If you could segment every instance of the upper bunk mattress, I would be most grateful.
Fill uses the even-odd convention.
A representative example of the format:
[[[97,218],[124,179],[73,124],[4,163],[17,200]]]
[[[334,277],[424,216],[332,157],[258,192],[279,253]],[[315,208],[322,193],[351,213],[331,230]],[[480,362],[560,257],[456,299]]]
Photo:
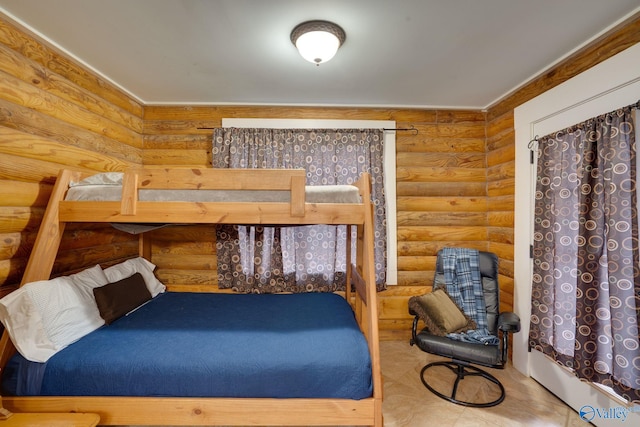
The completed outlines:
[[[138,196],[140,201],[174,201],[197,202],[290,202],[290,192],[278,190],[175,190],[153,189],[139,189]],[[72,183],[64,199],[70,201],[121,201],[122,185],[122,173],[112,172],[93,175],[79,182]],[[318,186],[305,186],[305,202],[310,203],[361,203],[359,191],[357,187],[350,185],[318,185]]]
[[[372,396],[371,364],[367,343],[356,322],[350,305],[340,295],[325,293],[256,295],[250,294],[177,293],[161,294],[132,313],[91,333],[53,356],[45,364],[26,361],[18,353],[10,360],[3,377],[3,392],[16,395],[85,396],[165,396],[188,397],[320,398],[339,398],[360,399]]]

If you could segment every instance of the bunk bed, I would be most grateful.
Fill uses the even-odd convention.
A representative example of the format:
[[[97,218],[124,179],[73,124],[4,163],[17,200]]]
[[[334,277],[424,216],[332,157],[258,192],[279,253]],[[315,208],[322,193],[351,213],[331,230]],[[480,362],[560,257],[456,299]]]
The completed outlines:
[[[81,195],[70,201],[66,196],[76,183],[92,180],[87,174],[69,170],[60,171],[24,274],[22,284],[49,279],[66,223],[74,222],[103,222],[143,226],[167,224],[260,224],[283,225],[318,224],[344,224],[357,229],[355,264],[347,262],[347,288],[343,295],[359,333],[364,336],[370,364],[370,394],[357,397],[289,396],[226,396],[210,397],[188,396],[69,396],[2,396],[4,408],[17,412],[90,412],[99,414],[101,425],[353,425],[382,426],[382,390],[379,348],[377,306],[373,251],[373,224],[369,177],[365,173],[355,185],[359,197],[357,202],[347,199],[333,202],[334,195],[319,194],[305,185],[305,172],[301,170],[235,170],[176,168],[137,168],[125,171],[116,195],[101,197],[96,201]],[[15,348],[6,330],[0,343],[0,368],[3,375],[8,363],[16,354]],[[149,241],[142,232],[139,236],[139,256],[149,259],[151,254]],[[173,195],[156,200],[150,194],[168,190],[193,193],[184,198]],[[223,191],[223,196],[213,199],[196,195],[200,192]],[[163,294],[158,300],[167,304],[174,304]],[[252,192],[242,201],[236,201],[243,192]],[[351,260],[351,244],[347,244],[347,257]],[[229,298],[242,295],[218,294]],[[252,295],[257,299],[269,295]]]

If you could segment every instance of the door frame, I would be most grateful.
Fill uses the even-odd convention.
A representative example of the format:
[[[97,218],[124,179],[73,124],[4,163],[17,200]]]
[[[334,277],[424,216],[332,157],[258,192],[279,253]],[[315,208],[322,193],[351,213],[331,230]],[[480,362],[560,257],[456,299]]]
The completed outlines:
[[[529,256],[530,246],[533,242],[533,196],[535,188],[535,164],[531,164],[530,142],[536,138],[633,103],[640,100],[640,43],[633,46],[516,108],[514,112],[516,165],[514,260],[514,310],[523,319],[521,332],[514,335],[513,354],[513,364],[517,370],[539,382],[578,412],[586,407],[599,408],[609,408],[621,406],[621,402],[613,399],[595,387],[579,381],[576,377],[536,351],[529,352],[528,348],[531,290],[532,262]],[[597,417],[590,422],[600,426],[619,425],[620,420]],[[640,421],[640,412],[634,412],[629,415]]]

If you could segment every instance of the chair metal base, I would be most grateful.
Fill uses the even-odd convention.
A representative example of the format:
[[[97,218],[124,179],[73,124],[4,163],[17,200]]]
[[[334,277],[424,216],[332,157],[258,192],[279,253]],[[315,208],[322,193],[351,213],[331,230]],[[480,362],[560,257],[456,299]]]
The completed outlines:
[[[464,364],[454,361],[441,361],[427,364],[422,369],[420,374],[422,382],[426,388],[439,397],[459,405],[482,408],[496,406],[504,400],[505,396],[505,391],[504,387],[498,379],[489,373],[479,368],[468,364]],[[499,397],[492,401],[484,403],[469,402],[456,399],[459,382],[467,376],[480,376],[493,383],[499,387],[501,393]],[[450,396],[443,394],[432,387],[428,383],[425,379],[425,372],[430,368],[435,366],[444,366],[448,368],[456,374],[456,379]]]

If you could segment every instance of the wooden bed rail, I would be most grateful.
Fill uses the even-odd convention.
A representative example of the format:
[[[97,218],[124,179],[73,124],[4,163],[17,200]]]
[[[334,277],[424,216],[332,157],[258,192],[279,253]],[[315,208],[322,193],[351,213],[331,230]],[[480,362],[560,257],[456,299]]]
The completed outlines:
[[[139,189],[189,189],[194,190],[207,189],[230,190],[288,190],[292,188],[292,181],[306,178],[306,173],[304,169],[231,169],[209,168],[172,168],[147,167],[127,169],[123,175],[139,175]],[[304,180],[302,186],[298,186],[297,190],[304,190]]]
[[[121,214],[126,215],[136,215],[139,189],[173,189],[196,190],[249,190],[290,191],[290,216],[295,217],[303,217],[305,212],[305,192],[306,172],[302,169],[225,169],[203,168],[142,168],[128,170],[124,173],[121,206]]]
[[[170,169],[154,167],[132,169],[124,173],[121,201],[104,201],[92,203],[85,201],[71,201],[61,200],[58,207],[60,220],[64,222],[114,222],[137,223],[192,223],[296,225],[309,224],[362,224],[365,218],[360,203],[307,203],[305,193],[306,172],[298,169],[238,169],[182,168]],[[290,200],[285,202],[220,202],[142,201],[138,199],[138,190],[148,189],[231,190],[284,191],[290,193]],[[359,181],[368,183],[369,175],[363,174]]]
[[[5,406],[15,412],[61,412],[96,413],[100,415],[100,425],[137,425],[204,426],[297,426],[301,425],[330,426],[371,426],[382,427],[382,423],[374,424],[371,415],[377,402],[371,399],[352,400],[346,399],[316,399],[300,398],[286,399],[264,398],[184,398],[162,397],[129,397],[125,398],[106,396],[102,397],[28,397],[24,398],[4,397]]]

